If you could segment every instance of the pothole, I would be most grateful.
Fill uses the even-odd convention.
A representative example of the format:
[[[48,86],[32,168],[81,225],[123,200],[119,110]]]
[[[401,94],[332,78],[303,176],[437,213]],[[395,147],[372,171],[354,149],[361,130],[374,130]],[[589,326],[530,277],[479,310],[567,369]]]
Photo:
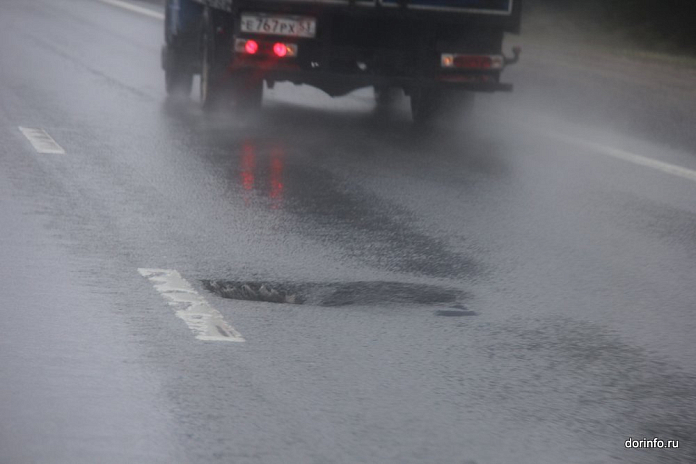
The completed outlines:
[[[202,283],[206,289],[224,298],[240,300],[320,306],[374,305],[391,303],[433,305],[442,304],[458,304],[466,298],[466,293],[459,290],[431,285],[383,281],[362,281],[343,283],[290,283],[214,280],[203,280]]]
[[[446,317],[459,317],[474,316],[478,315],[476,312],[467,310],[461,310],[441,310],[435,311],[435,316]]]

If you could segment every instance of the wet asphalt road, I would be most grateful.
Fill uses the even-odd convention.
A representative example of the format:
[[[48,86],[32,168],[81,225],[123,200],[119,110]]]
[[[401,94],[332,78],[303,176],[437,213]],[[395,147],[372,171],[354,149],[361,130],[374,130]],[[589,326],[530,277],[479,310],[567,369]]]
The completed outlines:
[[[515,94],[478,96],[470,116],[455,130],[415,132],[403,101],[386,115],[375,111],[369,90],[334,101],[315,90],[282,85],[266,93],[263,113],[254,119],[202,114],[195,101],[167,101],[158,59],[162,38],[161,21],[90,0],[4,0],[0,22],[0,463],[405,463],[514,464],[696,463],[696,134],[694,72],[579,53],[565,57],[551,48],[529,46],[523,63],[505,75],[518,86]],[[198,340],[138,268],[175,269],[245,338],[245,343]],[[302,293],[305,305],[233,300],[209,291],[217,285],[267,285]],[[17,127],[44,128],[66,152],[62,155],[37,153]],[[680,441],[677,450],[634,450],[623,447],[629,437]],[[635,154],[684,169],[641,163]]]

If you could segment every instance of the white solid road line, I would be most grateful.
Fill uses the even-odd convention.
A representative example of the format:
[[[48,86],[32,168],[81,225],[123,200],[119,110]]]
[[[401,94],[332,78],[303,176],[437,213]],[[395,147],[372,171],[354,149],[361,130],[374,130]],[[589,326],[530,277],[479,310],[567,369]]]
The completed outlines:
[[[168,301],[170,306],[174,307],[176,316],[182,319],[194,333],[196,339],[208,341],[221,341],[242,342],[246,341],[241,334],[225,321],[219,311],[211,307],[208,303],[176,270],[139,268],[138,273],[150,280],[156,290]]]
[[[37,152],[43,154],[65,154],[64,149],[57,144],[53,138],[42,129],[19,127],[19,129],[32,145]]]
[[[146,16],[160,20],[164,20],[165,17],[163,13],[160,13],[147,8],[138,6],[131,3],[119,0],[99,0],[100,2],[124,9],[130,11],[141,14]]]
[[[644,156],[579,138],[563,134],[544,132],[545,136],[567,143],[587,148],[597,153],[618,159],[638,165],[654,169],[676,176],[684,178],[692,181],[696,181],[696,171],[679,166],[660,161]]]

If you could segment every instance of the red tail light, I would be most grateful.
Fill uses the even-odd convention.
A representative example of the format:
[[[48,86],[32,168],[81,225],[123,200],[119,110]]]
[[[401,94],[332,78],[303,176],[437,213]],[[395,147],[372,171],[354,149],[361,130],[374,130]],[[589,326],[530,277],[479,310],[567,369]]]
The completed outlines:
[[[258,44],[256,41],[252,40],[247,40],[244,46],[244,50],[249,54],[256,54],[259,48]]]
[[[273,50],[276,56],[280,57],[284,57],[288,54],[288,49],[286,45],[282,43],[277,43],[273,45]]]

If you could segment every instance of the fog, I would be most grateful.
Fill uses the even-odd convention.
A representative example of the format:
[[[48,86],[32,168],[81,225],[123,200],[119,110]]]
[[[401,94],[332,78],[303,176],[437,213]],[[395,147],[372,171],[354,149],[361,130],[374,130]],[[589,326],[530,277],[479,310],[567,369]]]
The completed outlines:
[[[556,24],[560,33],[567,30],[585,33],[588,38],[592,36],[597,41],[603,41],[611,45],[631,45],[646,49],[694,56],[694,45],[696,45],[696,35],[693,30],[693,4],[688,0],[661,1],[657,0],[609,1],[593,0],[526,0],[524,6],[528,22],[526,26],[527,30],[537,27],[542,17]]]
[[[259,464],[350,463],[421,464],[693,464],[696,460],[696,317],[696,74],[685,2],[607,2],[526,1],[521,34],[506,34],[503,52],[522,46],[521,60],[501,73],[513,92],[460,93],[431,125],[414,124],[409,97],[398,89],[384,105],[369,85],[334,99],[317,88],[284,82],[263,86],[260,108],[242,109],[232,100],[203,110],[196,75],[190,93],[167,95],[160,53],[163,42],[161,1],[5,0],[0,11],[0,460],[4,464],[180,463]],[[679,449],[627,449],[652,440],[679,441]],[[41,152],[27,134],[52,140],[61,150]]]

